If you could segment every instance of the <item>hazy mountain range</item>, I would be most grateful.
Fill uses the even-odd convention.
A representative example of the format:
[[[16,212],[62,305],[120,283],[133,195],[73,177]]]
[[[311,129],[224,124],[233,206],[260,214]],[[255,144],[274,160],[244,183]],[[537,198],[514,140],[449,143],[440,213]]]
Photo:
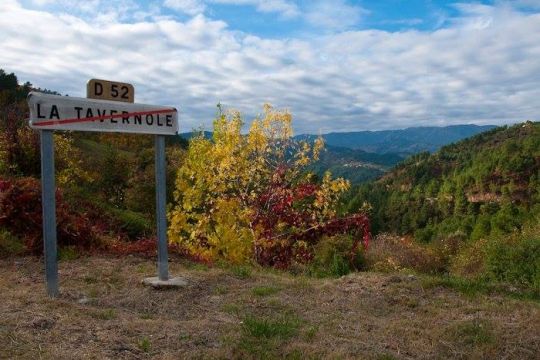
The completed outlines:
[[[364,150],[362,151],[377,153],[395,153],[407,156],[408,155],[424,151],[434,152],[443,146],[491,129],[497,127],[493,125],[480,126],[476,125],[454,125],[442,127],[415,127],[399,130],[369,131],[334,133],[322,134],[327,145]],[[302,139],[309,139],[317,137],[317,135],[300,135],[295,138]]]

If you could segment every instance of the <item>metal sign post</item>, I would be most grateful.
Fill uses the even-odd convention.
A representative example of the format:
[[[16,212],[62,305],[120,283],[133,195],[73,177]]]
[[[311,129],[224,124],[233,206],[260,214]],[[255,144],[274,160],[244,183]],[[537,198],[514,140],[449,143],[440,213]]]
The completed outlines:
[[[166,168],[165,135],[176,135],[178,131],[178,117],[176,108],[133,103],[134,88],[130,84],[110,82],[103,80],[92,80],[88,88],[95,92],[88,95],[96,99],[68,97],[31,92],[28,96],[28,102],[30,109],[30,127],[40,130],[41,140],[42,195],[43,235],[47,292],[50,297],[59,296],[58,280],[56,216],[54,166],[54,147],[53,130],[64,130],[131,133],[155,134],[156,217],[157,221],[158,253],[158,277],[144,279],[144,283],[157,287],[182,286],[186,284],[182,278],[169,279],[168,268],[168,252],[166,206]],[[101,99],[111,97],[114,101]],[[121,92],[125,88],[125,93]]]
[[[43,235],[45,262],[45,268],[47,288],[47,292],[50,297],[57,297],[59,292],[58,287],[57,243],[56,221],[55,186],[54,149],[53,131],[49,130],[40,130],[41,144],[41,159],[42,181],[42,213]]]
[[[168,269],[168,249],[166,215],[166,164],[165,141],[165,137],[161,135],[155,135],[155,168],[156,190],[156,211],[158,247],[158,280],[165,281],[169,280]]]

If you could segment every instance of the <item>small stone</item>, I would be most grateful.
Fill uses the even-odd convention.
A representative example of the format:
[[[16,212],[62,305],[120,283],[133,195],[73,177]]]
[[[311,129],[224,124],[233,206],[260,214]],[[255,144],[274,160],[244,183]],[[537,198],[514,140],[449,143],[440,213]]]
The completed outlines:
[[[83,297],[77,301],[80,304],[84,304],[82,305],[90,303],[91,300],[87,297],[85,296]]]
[[[38,329],[44,330],[48,330],[52,328],[55,324],[56,321],[53,319],[41,318],[37,318],[32,321],[32,327]]]

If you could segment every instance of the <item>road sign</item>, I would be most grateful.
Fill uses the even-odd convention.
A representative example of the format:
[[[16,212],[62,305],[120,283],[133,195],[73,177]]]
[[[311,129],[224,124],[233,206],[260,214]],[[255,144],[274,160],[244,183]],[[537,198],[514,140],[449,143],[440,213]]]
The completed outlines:
[[[47,290],[50,297],[59,296],[58,281],[57,248],[54,173],[54,130],[65,130],[155,134],[156,148],[155,158],[156,188],[156,207],[158,250],[158,281],[174,284],[178,279],[169,279],[168,264],[166,205],[166,168],[165,135],[174,135],[178,133],[178,113],[176,108],[155,105],[133,104],[134,90],[133,85],[93,79],[87,83],[87,98],[68,97],[32,92],[27,96],[30,110],[30,127],[41,131],[41,147],[43,232]]]
[[[142,104],[135,104],[113,101],[62,96],[31,92],[28,97],[28,102],[30,109],[30,127],[41,130],[65,130],[134,133],[165,135],[173,135],[178,133],[178,111],[173,107]]]
[[[133,103],[134,101],[134,88],[132,84],[96,79],[90,79],[87,84],[87,98],[117,101]]]

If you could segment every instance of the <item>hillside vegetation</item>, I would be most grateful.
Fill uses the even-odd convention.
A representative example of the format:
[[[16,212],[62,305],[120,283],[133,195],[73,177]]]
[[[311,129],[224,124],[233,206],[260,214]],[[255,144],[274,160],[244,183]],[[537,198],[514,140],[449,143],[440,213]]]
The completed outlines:
[[[377,182],[362,186],[354,190],[354,196],[347,205],[349,209],[359,208],[366,200],[373,207],[372,218],[375,232],[388,231],[400,234],[414,234],[418,240],[428,242],[439,236],[459,232],[475,240],[486,236],[505,234],[521,228],[525,222],[533,220],[540,210],[540,123],[528,122],[510,127],[500,127],[455,144],[446,146],[434,154],[422,153],[410,157]]]
[[[243,120],[238,112],[220,110],[215,122],[211,140],[198,136],[191,138],[188,151],[184,151],[186,141],[180,137],[170,137],[167,149],[168,164],[167,173],[169,216],[169,237],[171,249],[204,262],[256,263],[281,268],[317,263],[323,273],[328,263],[333,262],[338,272],[343,273],[359,268],[360,244],[370,240],[369,219],[361,212],[338,218],[336,210],[340,195],[350,186],[347,181],[325,174],[318,179],[307,168],[320,154],[322,143],[299,142],[292,139],[292,115],[286,111],[275,110],[265,105],[263,116],[252,121],[248,136],[241,134]],[[55,154],[57,197],[57,230],[60,257],[103,251],[155,254],[155,203],[153,163],[153,136],[104,133],[55,132]],[[30,129],[27,124],[28,112],[25,99],[30,90],[35,90],[30,83],[19,85],[15,75],[1,72],[0,110],[0,256],[28,253],[42,254],[39,132]],[[339,251],[325,251],[319,255],[317,245],[324,241],[340,243]]]
[[[359,184],[380,178],[395,165],[404,160],[404,158],[398,154],[388,153],[383,154],[367,152],[359,149],[355,149],[325,145],[325,149],[321,152],[319,160],[313,163],[308,169],[322,178],[326,171],[330,171],[334,176],[343,178],[348,180],[353,184]]]
[[[471,278],[481,281],[511,283],[515,285],[529,287],[538,297],[540,290],[540,123],[527,122],[516,126],[498,128],[452,145],[444,147],[435,154],[423,153],[410,157],[378,181],[358,187],[351,192],[346,206],[349,210],[370,207],[374,233],[391,233],[399,236],[379,235],[367,255],[372,268],[392,271],[407,268],[422,272],[450,274],[454,276]]]
[[[116,242],[151,238],[154,232],[153,222],[155,205],[154,174],[154,142],[152,136],[101,133],[55,132],[55,156],[57,199],[58,239],[61,253],[107,247]],[[53,91],[34,88],[29,82],[19,86],[15,73],[8,74],[0,69],[0,256],[13,253],[31,252],[38,254],[42,251],[41,224],[40,145],[39,133],[27,127],[28,111],[26,97],[30,91],[38,91],[60,95]],[[178,138],[167,140],[169,199],[171,201],[176,171],[187,141]]]

